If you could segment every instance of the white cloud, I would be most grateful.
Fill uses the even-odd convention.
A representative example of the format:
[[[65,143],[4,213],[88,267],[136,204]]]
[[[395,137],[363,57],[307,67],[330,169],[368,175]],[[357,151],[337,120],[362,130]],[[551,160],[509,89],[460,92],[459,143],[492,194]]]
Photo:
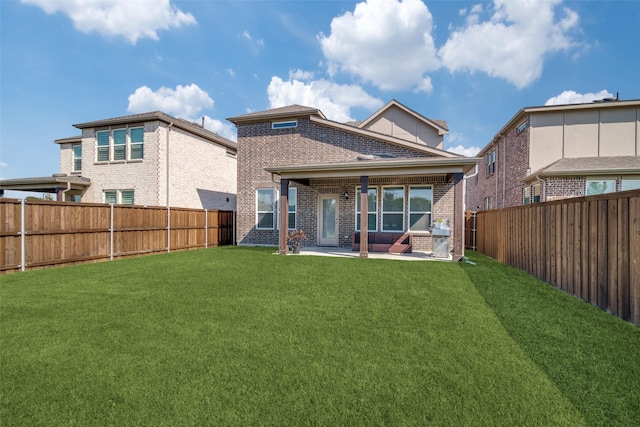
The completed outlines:
[[[233,141],[237,141],[237,135],[235,126],[230,123],[220,121],[220,120],[209,118],[211,117],[204,115],[204,127],[209,130],[215,133]]]
[[[318,80],[307,83],[297,80],[284,81],[277,76],[273,76],[267,90],[271,108],[276,108],[293,104],[303,105],[320,109],[328,119],[340,122],[346,122],[355,120],[350,116],[350,107],[361,107],[369,109],[375,109],[380,107],[384,104],[380,99],[370,96],[358,85],[341,85],[325,80]]]
[[[314,73],[310,71],[305,71],[298,69],[297,70],[293,70],[289,72],[289,80],[302,80],[307,81],[313,79],[314,75]]]
[[[328,65],[329,76],[333,76],[341,71],[356,76],[365,82],[373,84],[383,90],[394,90],[410,88],[429,92],[432,88],[424,73],[439,68],[432,32],[432,16],[425,4],[420,0],[368,0],[357,4],[353,12],[347,12],[333,19],[331,25],[331,34],[327,36],[321,33],[317,36]]]
[[[228,75],[232,77],[235,77],[236,73],[235,72],[232,68],[229,68],[226,70]]]
[[[145,1],[117,0],[68,0],[62,1],[40,0],[21,0],[25,3],[36,5],[49,14],[60,12],[68,16],[72,21],[75,28],[83,33],[96,32],[106,37],[123,36],[133,44],[142,38],[159,39],[157,31],[180,27],[184,25],[196,24],[196,19],[189,13],[185,13],[180,10],[168,0],[156,0],[152,3]]]
[[[132,113],[141,113],[155,111],[160,111],[201,125],[204,117],[204,128],[236,142],[237,138],[235,127],[231,124],[201,114],[202,109],[213,108],[214,102],[209,95],[195,84],[187,86],[178,85],[175,89],[162,87],[155,91],[146,86],[141,87],[128,97],[129,103],[127,110]]]
[[[260,38],[261,39],[256,39],[247,31],[245,29],[242,33],[241,37],[248,41],[254,50],[258,50],[258,47],[263,47],[264,45],[264,40]]]
[[[596,93],[589,93],[581,94],[574,91],[568,90],[570,91],[563,91],[561,94],[551,98],[546,101],[544,105],[563,105],[568,104],[589,103],[595,100],[600,100],[604,98],[610,98],[614,96],[606,90],[602,90]]]
[[[466,147],[462,145],[457,145],[457,146],[449,148],[445,151],[447,151],[465,156],[470,157],[472,157],[476,155],[481,149],[480,147],[476,147],[474,146],[470,147]]]
[[[213,107],[214,101],[210,98],[206,92],[201,89],[195,84],[184,86],[179,85],[174,89],[163,87],[154,92],[149,87],[145,86],[139,87],[133,94],[128,97],[129,104],[127,110],[133,113],[149,112],[159,110],[171,115],[183,118],[188,118],[197,116],[202,109]]]
[[[549,53],[568,49],[578,46],[571,38],[569,33],[578,27],[578,13],[568,8],[563,8],[560,20],[556,15],[556,7],[562,0],[530,0],[524,1],[494,0],[492,16],[482,22],[480,14],[484,11],[479,7],[473,7],[466,19],[465,27],[453,32],[445,44],[437,52],[445,67],[452,71],[484,72],[491,76],[505,79],[519,88],[525,87],[540,77],[542,73],[544,58]]]

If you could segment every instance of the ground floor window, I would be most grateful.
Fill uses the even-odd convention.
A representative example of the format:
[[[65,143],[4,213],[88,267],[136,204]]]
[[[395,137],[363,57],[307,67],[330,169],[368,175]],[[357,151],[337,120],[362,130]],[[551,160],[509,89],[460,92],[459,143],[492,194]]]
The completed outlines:
[[[376,187],[368,188],[368,208],[367,206],[368,214],[368,220],[367,225],[368,231],[377,231],[377,224],[378,220],[377,207],[378,206],[377,199],[377,193],[378,191]],[[361,187],[356,187],[356,204],[355,227],[356,231],[360,231],[361,217]]]
[[[616,179],[587,179],[586,184],[586,196],[615,192],[616,186]]]
[[[382,216],[380,231],[429,231],[432,221],[433,187],[428,185],[381,187],[381,205],[378,204],[378,187],[368,188],[368,231],[378,231],[378,215]],[[355,230],[360,232],[361,214],[361,188],[356,186],[355,221]],[[408,203],[405,203],[405,198],[408,194]],[[408,222],[404,219],[407,214]]]
[[[631,178],[623,178],[621,182],[621,191],[625,191],[637,189],[640,189],[640,177],[635,177]]]
[[[134,190],[105,190],[103,193],[103,197],[104,203],[113,204],[124,204],[133,205],[135,200],[134,197]]]
[[[541,185],[539,184],[537,184],[532,187],[533,189],[533,202],[535,203],[539,203],[541,200]]]
[[[431,224],[432,198],[432,186],[413,186],[409,188],[409,231],[428,231]]]
[[[258,188],[256,191],[256,207],[257,205],[256,214],[256,229],[274,229],[275,221],[274,222],[275,210],[275,189],[271,188]]]
[[[382,192],[382,231],[404,231],[404,187],[383,187]]]
[[[531,188],[529,187],[524,187],[523,190],[523,204],[526,205],[530,204],[531,202]]]

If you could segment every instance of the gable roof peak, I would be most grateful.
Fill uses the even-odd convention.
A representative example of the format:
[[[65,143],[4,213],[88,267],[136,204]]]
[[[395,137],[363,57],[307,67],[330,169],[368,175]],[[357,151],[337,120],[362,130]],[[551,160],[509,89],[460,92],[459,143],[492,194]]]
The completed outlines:
[[[358,127],[363,128],[381,116],[387,111],[394,107],[404,111],[408,114],[438,130],[441,135],[447,134],[449,130],[446,121],[442,120],[437,120],[428,118],[401,103],[395,99],[391,99],[389,102],[375,112],[368,118],[358,124]]]

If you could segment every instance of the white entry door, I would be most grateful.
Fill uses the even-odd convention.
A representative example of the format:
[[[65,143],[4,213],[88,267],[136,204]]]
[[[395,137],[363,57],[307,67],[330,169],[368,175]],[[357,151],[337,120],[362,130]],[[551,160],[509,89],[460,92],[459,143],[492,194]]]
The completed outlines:
[[[319,233],[318,240],[318,244],[322,246],[338,246],[339,228],[338,217],[338,196],[334,195],[319,195],[319,210],[318,227]]]

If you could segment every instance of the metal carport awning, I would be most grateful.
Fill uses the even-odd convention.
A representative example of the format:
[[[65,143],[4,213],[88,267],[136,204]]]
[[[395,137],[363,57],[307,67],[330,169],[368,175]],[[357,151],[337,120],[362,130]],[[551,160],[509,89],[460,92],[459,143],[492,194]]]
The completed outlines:
[[[43,177],[21,178],[0,180],[0,190],[20,191],[46,193],[53,193],[57,195],[57,200],[61,201],[64,192],[73,190],[83,191],[92,184],[89,178],[78,176],[62,174],[55,174],[50,177]]]

